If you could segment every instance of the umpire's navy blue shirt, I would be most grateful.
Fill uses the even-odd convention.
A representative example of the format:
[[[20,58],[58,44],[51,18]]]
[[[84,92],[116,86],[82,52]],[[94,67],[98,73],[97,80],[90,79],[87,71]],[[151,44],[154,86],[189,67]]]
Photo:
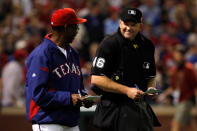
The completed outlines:
[[[111,78],[112,74],[118,70],[121,70],[123,73],[123,77],[122,84],[129,86],[134,86],[134,83],[135,84],[139,85],[142,90],[146,90],[145,83],[147,79],[151,78],[156,76],[156,70],[154,56],[154,52],[155,50],[154,45],[151,40],[150,40],[140,33],[138,33],[134,40],[130,40],[123,37],[119,29],[119,31],[111,35],[107,36],[106,37],[101,43],[97,51],[96,56],[93,62],[92,75],[104,75],[110,78]],[[120,69],[120,65],[121,61],[123,63]]]

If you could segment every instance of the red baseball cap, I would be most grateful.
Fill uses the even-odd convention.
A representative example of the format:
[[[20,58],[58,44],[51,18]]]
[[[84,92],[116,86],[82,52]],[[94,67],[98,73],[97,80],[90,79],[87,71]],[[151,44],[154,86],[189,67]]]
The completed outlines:
[[[52,15],[51,20],[51,25],[54,26],[64,26],[66,24],[76,24],[83,23],[87,21],[86,19],[78,18],[76,12],[71,8],[66,8],[62,9],[59,9],[55,11]]]

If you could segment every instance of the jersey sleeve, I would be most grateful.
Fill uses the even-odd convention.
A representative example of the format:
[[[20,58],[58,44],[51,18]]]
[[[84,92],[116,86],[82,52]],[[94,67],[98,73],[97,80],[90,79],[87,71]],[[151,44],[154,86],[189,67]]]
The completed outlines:
[[[97,50],[96,55],[93,61],[91,73],[93,75],[107,76],[110,77],[112,72],[113,72],[114,66],[113,68],[114,63],[115,55],[114,57],[115,48],[115,44],[110,40],[108,40],[109,38],[107,40],[103,40],[100,45],[98,49]]]
[[[151,68],[147,71],[144,72],[146,72],[146,76],[147,78],[151,78],[156,77],[156,70],[155,59],[154,54],[155,56],[155,49],[154,44],[150,41],[149,41],[151,45],[150,45],[149,49],[150,48],[148,55],[149,54],[150,55],[148,59],[150,60],[148,60],[149,62],[148,63],[144,62],[143,65],[143,67],[146,71],[147,68]]]
[[[155,59],[154,54],[155,56],[155,50],[154,45],[152,51],[152,55],[151,60],[152,58],[151,63],[152,61],[151,65],[152,65],[150,69],[150,73],[148,74],[150,78],[151,77],[156,77],[156,70]]]
[[[49,91],[49,70],[47,62],[48,62],[46,56],[40,56],[39,55],[32,57],[28,64],[27,65],[27,71],[26,78],[27,84],[26,91],[27,95],[31,97],[30,99],[32,99],[36,104],[42,108],[58,108],[62,106],[66,106],[70,104],[71,104],[71,96],[70,92],[64,91]]]

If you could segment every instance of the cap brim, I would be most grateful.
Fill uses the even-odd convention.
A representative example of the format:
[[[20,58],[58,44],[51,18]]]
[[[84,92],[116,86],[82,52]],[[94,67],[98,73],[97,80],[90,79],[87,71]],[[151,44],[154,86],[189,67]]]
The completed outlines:
[[[87,22],[87,19],[79,18],[77,18],[77,20],[76,24],[84,23]]]
[[[123,18],[121,19],[125,22],[131,22],[129,21],[136,23],[141,23],[141,21],[139,21],[132,17],[125,17],[127,18]]]

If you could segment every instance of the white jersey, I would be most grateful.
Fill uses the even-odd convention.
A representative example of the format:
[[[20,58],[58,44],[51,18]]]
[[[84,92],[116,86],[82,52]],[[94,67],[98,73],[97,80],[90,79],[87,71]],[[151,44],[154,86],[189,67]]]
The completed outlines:
[[[24,88],[22,88],[23,84],[23,67],[16,61],[12,61],[8,63],[7,63],[3,69],[2,72],[2,102],[3,106],[15,105],[16,103],[16,102],[20,101],[22,95],[24,91]]]

